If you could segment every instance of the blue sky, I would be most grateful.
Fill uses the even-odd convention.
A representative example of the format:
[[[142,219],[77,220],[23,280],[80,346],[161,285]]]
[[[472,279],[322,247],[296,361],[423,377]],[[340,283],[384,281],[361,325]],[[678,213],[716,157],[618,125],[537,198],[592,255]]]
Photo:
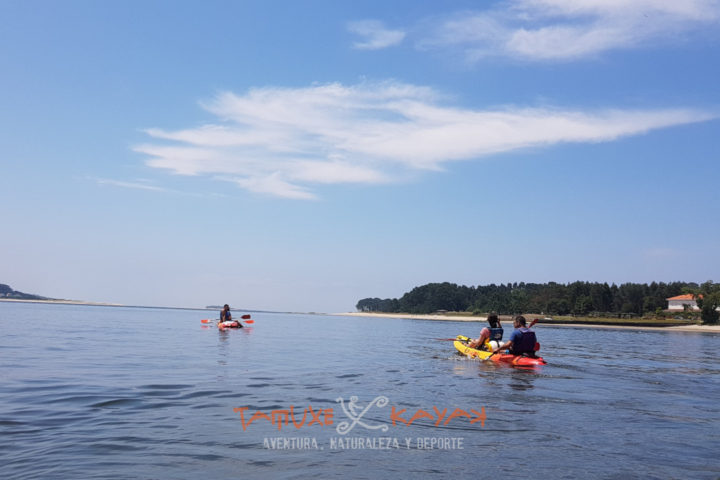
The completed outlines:
[[[229,302],[235,308],[330,312],[351,311],[361,297],[396,297],[423,283],[446,281],[469,285],[515,282],[630,282],[719,280],[720,194],[720,1],[520,0],[497,2],[431,1],[124,1],[4,1],[0,3],[0,201],[3,205],[0,280],[18,290],[54,297],[157,306],[202,306]]]

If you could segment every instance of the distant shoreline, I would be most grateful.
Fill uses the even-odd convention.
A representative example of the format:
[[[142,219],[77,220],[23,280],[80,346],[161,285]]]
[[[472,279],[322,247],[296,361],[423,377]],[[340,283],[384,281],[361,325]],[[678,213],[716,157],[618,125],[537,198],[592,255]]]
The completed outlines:
[[[213,309],[190,307],[175,307],[153,306],[130,305],[102,302],[94,302],[74,300],[66,300],[54,299],[50,300],[24,299],[18,299],[0,298],[0,302],[17,303],[32,303],[47,304],[64,305],[87,306],[117,307],[132,308],[168,309],[189,310],[200,310],[204,311]]]
[[[671,332],[683,332],[720,333],[720,325],[693,325],[671,326],[617,325],[582,323],[583,324],[563,323],[543,323],[541,319],[538,325],[543,326],[579,328],[622,329],[641,330]],[[358,312],[334,313],[337,316],[408,319],[443,321],[466,322],[480,322],[485,323],[486,318],[482,316],[474,317],[453,316],[449,315],[429,314],[402,314],[380,313]]]
[[[215,308],[199,307],[160,306],[138,305],[133,305],[102,302],[95,302],[75,300],[49,299],[42,300],[36,299],[22,299],[0,298],[0,302],[29,303],[49,304],[60,305],[90,306],[113,307],[153,309],[182,310],[205,311],[215,311],[220,310]],[[304,313],[302,312],[280,312],[251,309],[236,309],[232,310],[236,312],[269,313]],[[311,311],[309,314],[316,314]]]
[[[693,325],[671,326],[620,325],[582,323],[564,323],[544,322],[540,320],[538,325],[567,328],[621,329],[672,332],[720,333],[720,325]],[[482,316],[469,316],[430,314],[405,314],[356,312],[328,313],[311,312],[303,314],[312,315],[322,315],[346,317],[364,317],[419,320],[446,321],[471,323],[476,322],[485,323],[486,318]],[[186,310],[208,311],[213,309],[191,307],[172,307],[128,305],[112,303],[51,299],[45,300],[0,298],[0,302],[17,303],[28,303],[66,305],[138,308]],[[255,312],[299,314],[301,312],[274,312],[247,310]]]
[[[76,300],[48,299],[43,300],[37,299],[26,299],[4,298],[0,298],[1,303],[2,302],[29,303],[61,304],[75,305],[104,306],[125,306],[120,304],[97,302],[80,301]]]

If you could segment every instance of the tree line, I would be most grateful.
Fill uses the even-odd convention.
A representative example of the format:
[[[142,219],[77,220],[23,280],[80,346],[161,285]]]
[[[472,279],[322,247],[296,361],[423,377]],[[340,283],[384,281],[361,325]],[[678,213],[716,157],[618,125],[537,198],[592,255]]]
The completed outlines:
[[[13,290],[9,285],[5,284],[0,284],[0,298],[6,298],[18,300],[49,300],[48,298],[37,295],[24,293],[19,291]]]
[[[701,285],[690,282],[653,282],[649,284],[632,283],[616,284],[579,282],[564,284],[552,282],[546,283],[517,283],[465,286],[452,283],[431,283],[414,288],[398,299],[364,298],[356,304],[357,311],[370,312],[427,314],[441,310],[480,313],[493,311],[503,314],[535,313],[551,315],[628,314],[640,315],[659,312],[667,308],[667,298],[687,293],[698,293],[707,287],[712,291],[717,290],[720,285],[707,282]]]

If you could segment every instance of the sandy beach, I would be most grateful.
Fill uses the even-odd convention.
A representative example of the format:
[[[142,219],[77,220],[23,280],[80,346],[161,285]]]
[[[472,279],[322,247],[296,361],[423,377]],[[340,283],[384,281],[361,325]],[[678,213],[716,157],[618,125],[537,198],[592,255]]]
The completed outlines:
[[[576,328],[589,328],[620,329],[643,330],[673,332],[690,332],[713,333],[720,334],[720,325],[695,325],[658,327],[650,326],[601,325],[585,324],[573,324],[569,323],[565,324],[552,323],[545,326]],[[431,314],[398,314],[359,312],[334,313],[333,315],[341,316],[364,317],[411,319],[464,322],[478,322],[485,323],[486,318],[481,316],[471,317]],[[543,326],[542,320],[535,326]]]

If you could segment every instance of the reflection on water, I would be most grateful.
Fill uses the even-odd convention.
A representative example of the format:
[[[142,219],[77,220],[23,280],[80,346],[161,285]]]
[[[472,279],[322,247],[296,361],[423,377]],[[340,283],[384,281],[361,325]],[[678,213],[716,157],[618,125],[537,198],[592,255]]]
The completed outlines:
[[[0,454],[0,478],[298,478],[335,476],[353,478],[384,478],[397,475],[446,478],[449,471],[476,476],[480,457],[484,473],[547,478],[717,478],[720,471],[714,459],[720,416],[720,369],[717,358],[720,337],[712,335],[537,327],[547,365],[529,370],[457,356],[451,342],[434,340],[479,330],[479,324],[257,313],[261,326],[225,331],[199,326],[200,311],[62,306],[0,303],[4,334],[0,339]],[[383,408],[376,402],[363,418],[369,425],[388,425],[387,437],[462,439],[463,449],[405,449],[275,450],[264,447],[264,439],[289,436],[314,438],[322,446],[338,435],[335,424],[347,419],[337,400],[354,397],[364,407],[381,395],[389,400]],[[309,408],[335,411],[334,424],[282,428],[263,418],[244,429],[235,408],[266,412],[291,408],[301,411]],[[486,411],[484,427],[461,416],[446,424],[423,415],[410,425],[390,421],[391,408],[403,409],[406,421],[416,412]],[[26,321],[40,317],[48,328],[27,331]],[[366,438],[377,434],[356,424],[352,433]],[[154,325],[173,325],[159,332]]]
[[[510,387],[516,390],[531,390],[534,386],[532,381],[536,378],[534,374],[534,369],[522,368],[516,368],[512,375],[511,374],[512,379],[509,383]]]

